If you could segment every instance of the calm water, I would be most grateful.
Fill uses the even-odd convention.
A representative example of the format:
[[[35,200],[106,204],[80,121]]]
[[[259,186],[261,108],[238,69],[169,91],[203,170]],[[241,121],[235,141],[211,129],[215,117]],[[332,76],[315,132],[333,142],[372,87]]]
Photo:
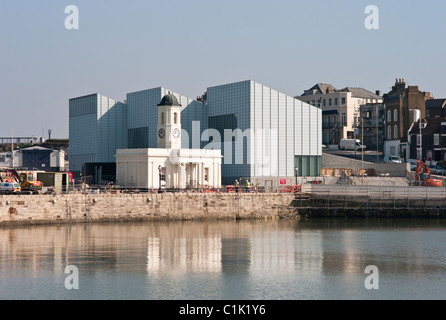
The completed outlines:
[[[446,221],[440,220],[304,220],[299,222],[282,221],[236,222],[192,222],[51,226],[0,228],[0,299],[89,299],[211,300],[370,299],[446,299]],[[364,283],[368,275],[364,271],[369,264],[379,269],[379,290],[367,290]],[[78,270],[79,289],[68,290],[65,286],[65,279],[72,276],[63,272],[67,266],[75,266]]]

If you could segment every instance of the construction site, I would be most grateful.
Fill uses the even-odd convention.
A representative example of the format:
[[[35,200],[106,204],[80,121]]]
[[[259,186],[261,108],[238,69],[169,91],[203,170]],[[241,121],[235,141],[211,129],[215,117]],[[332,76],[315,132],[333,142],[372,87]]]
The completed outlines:
[[[302,185],[302,192],[297,194],[291,206],[295,208],[295,215],[302,217],[343,217],[347,218],[362,217],[446,217],[446,198],[445,177],[431,174],[429,167],[419,160],[416,166],[412,171],[409,163],[378,163],[366,162],[329,155],[324,155],[323,160],[324,167],[322,175],[322,183],[316,183]]]

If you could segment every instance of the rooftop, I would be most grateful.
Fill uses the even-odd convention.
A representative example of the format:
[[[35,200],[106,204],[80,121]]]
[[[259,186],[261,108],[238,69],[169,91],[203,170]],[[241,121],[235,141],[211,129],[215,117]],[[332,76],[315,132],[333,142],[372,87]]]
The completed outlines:
[[[357,87],[346,87],[342,89],[338,90],[331,84],[318,83],[309,89],[304,91],[304,93],[300,96],[308,96],[320,94],[324,94],[338,92],[350,92],[354,98],[374,99],[378,100],[383,98],[382,97],[365,89]]]

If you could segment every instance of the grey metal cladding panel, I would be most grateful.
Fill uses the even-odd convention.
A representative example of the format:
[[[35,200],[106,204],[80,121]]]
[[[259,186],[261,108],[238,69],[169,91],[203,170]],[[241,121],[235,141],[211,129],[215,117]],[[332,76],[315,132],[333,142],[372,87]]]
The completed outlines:
[[[278,130],[279,140],[279,176],[285,176],[286,174],[287,157],[286,156],[286,140],[287,142],[286,133],[286,100],[287,96],[279,92],[278,100],[279,126]]]
[[[157,106],[161,100],[162,96],[162,88],[153,88],[155,89],[150,89],[127,94],[127,112],[128,116],[127,120],[129,129],[134,128],[139,128],[149,126],[157,123]],[[155,119],[152,118],[155,114]]]
[[[208,116],[216,116],[228,114],[240,114],[241,120],[240,125],[244,125],[244,119],[250,115],[250,92],[251,88],[249,80],[244,82],[241,82],[208,88],[207,96]],[[246,121],[250,122],[249,117]]]
[[[294,130],[295,138],[294,145],[295,155],[301,155],[302,153],[302,108],[303,102],[295,100],[295,126]]]
[[[95,95],[91,95],[83,97],[71,99],[69,101],[69,116],[70,118],[91,114],[96,114],[97,112],[97,94],[93,94]]]
[[[295,149],[294,142],[295,136],[294,129],[295,115],[294,110],[295,105],[294,103],[295,99],[288,96],[286,100],[286,119],[287,117],[286,124],[286,165],[287,170],[286,175],[289,176],[293,176],[294,172],[294,157]]]

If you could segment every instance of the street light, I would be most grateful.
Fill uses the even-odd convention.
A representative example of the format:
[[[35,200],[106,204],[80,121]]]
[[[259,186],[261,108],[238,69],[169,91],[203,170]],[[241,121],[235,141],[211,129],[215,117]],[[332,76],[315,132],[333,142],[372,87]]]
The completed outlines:
[[[374,106],[376,106],[376,148],[377,164],[379,161],[379,155],[378,157],[379,149],[379,129],[378,124],[379,118],[378,107],[378,103]]]
[[[361,156],[362,174],[362,184],[364,184],[364,142],[363,144],[364,138],[363,133],[364,135],[363,126],[363,119],[361,118],[361,151]]]
[[[161,176],[162,168],[160,164],[158,168],[159,174],[159,191],[161,191]]]

